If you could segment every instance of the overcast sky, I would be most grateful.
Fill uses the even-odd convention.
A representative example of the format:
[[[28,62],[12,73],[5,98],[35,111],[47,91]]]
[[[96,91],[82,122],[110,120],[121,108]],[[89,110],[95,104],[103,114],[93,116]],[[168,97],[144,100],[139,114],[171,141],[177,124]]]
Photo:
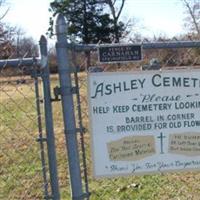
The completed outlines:
[[[138,19],[140,23],[140,27],[144,27],[142,30],[142,35],[149,36],[157,35],[162,34],[171,37],[183,33],[184,29],[183,26],[184,10],[182,6],[181,0],[127,0],[126,4],[123,11],[123,18],[129,19],[134,17]],[[48,10],[51,0],[8,0],[10,9],[4,20],[12,25],[17,26],[21,28],[25,31],[27,36],[32,36],[37,42],[39,39],[41,34],[45,34],[48,28],[50,14]]]

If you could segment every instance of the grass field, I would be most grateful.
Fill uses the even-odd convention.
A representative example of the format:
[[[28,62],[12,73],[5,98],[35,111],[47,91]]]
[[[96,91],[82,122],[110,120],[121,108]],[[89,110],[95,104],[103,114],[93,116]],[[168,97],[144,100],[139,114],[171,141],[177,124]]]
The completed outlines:
[[[26,81],[26,83],[21,83],[17,84],[14,79],[10,80],[0,78],[0,167],[0,200],[11,200],[22,199],[26,200],[39,199],[43,199],[43,183],[40,156],[40,150],[39,145],[36,141],[38,135],[37,118],[35,102],[34,81]],[[131,176],[123,178],[93,180],[91,171],[90,138],[88,130],[89,123],[88,119],[85,74],[81,74],[80,79],[83,123],[86,128],[85,140],[89,178],[89,186],[91,194],[91,200],[200,200],[200,173],[196,172],[166,174],[139,176]],[[63,130],[62,114],[60,102],[53,102],[54,123],[56,142],[57,159],[58,165],[59,181],[61,193],[61,199],[70,199],[70,195],[69,176],[67,168],[67,160],[65,142]],[[58,84],[57,78],[55,75],[52,79],[52,88]],[[22,77],[16,77],[17,80]]]

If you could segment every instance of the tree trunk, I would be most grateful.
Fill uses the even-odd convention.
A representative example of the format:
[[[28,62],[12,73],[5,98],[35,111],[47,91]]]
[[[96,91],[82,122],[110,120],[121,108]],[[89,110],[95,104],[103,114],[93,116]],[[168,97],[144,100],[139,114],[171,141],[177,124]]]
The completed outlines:
[[[86,69],[88,70],[91,65],[91,55],[90,51],[86,51],[85,53],[86,61]]]
[[[119,32],[117,24],[117,22],[118,21],[114,20],[114,27],[115,39],[115,43],[119,43],[120,38],[119,37]]]

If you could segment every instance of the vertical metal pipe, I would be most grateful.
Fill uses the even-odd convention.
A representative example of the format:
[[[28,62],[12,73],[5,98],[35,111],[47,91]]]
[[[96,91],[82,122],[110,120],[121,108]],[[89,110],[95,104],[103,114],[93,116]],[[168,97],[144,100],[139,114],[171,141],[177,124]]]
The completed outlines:
[[[90,195],[88,183],[88,176],[87,169],[86,156],[85,145],[84,136],[84,132],[83,128],[84,129],[82,121],[82,117],[81,104],[80,93],[78,89],[77,92],[77,102],[78,118],[79,121],[78,122],[80,130],[80,134],[81,148],[82,154],[83,170],[85,186],[85,191],[87,196],[87,200],[89,200]],[[76,72],[74,73],[75,83],[76,87],[79,88],[79,85],[78,76]]]
[[[68,51],[67,47],[63,47],[63,44],[67,44],[66,34],[67,32],[67,26],[64,18],[61,14],[57,17],[56,26],[57,41],[56,48],[57,51],[58,69],[60,81],[61,93],[62,106],[63,110],[64,128],[68,157],[69,169],[71,186],[72,198],[74,200],[78,200],[84,199],[83,195],[82,186],[81,174],[80,169],[79,156],[76,132],[76,127],[74,109],[73,97],[72,90],[72,86],[69,62]]]
[[[43,36],[41,36],[40,43],[41,62],[42,78],[43,82],[44,100],[45,117],[46,131],[47,142],[48,156],[49,166],[52,195],[52,199],[55,200],[59,200],[60,198],[59,188],[57,170],[56,150],[55,143],[54,131],[53,122],[53,117],[51,101],[50,83],[48,63],[47,42],[46,38]]]
[[[86,155],[86,151],[84,137],[85,130],[84,129],[82,119],[81,101],[80,89],[79,84],[78,69],[76,53],[74,48],[71,49],[72,53],[72,61],[73,65],[76,69],[75,73],[74,71],[74,75],[75,85],[77,89],[78,87],[76,96],[77,106],[77,111],[78,117],[77,115],[78,120],[78,124],[80,129],[80,141],[81,145],[82,161],[83,168],[84,182],[86,197],[87,200],[89,200],[90,196],[88,180],[87,163]]]
[[[48,188],[47,173],[46,168],[45,153],[43,139],[42,123],[41,112],[40,101],[39,86],[36,66],[34,64],[34,69],[33,76],[34,74],[35,91],[36,102],[37,114],[37,118],[38,128],[39,136],[38,140],[40,147],[41,153],[40,151],[41,157],[42,170],[44,185],[44,198],[47,199],[48,199],[49,194],[48,193]]]

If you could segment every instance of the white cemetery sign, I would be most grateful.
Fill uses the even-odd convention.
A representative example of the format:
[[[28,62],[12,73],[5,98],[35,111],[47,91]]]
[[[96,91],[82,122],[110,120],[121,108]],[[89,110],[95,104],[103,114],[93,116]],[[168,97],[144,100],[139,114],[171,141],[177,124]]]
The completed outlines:
[[[92,146],[94,173],[94,177],[109,176],[118,176],[132,174],[146,174],[158,172],[162,172],[200,169],[200,70],[186,71],[181,70],[177,71],[148,72],[102,73],[91,73],[88,78],[89,90],[88,94],[90,115]]]

